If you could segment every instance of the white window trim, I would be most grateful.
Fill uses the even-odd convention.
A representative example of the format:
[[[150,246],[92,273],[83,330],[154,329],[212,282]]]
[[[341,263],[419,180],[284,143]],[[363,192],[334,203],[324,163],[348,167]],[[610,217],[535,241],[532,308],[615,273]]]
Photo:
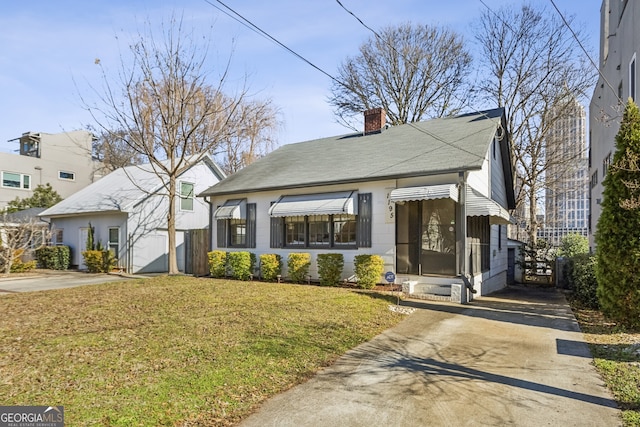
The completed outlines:
[[[188,181],[180,181],[179,184],[179,195],[180,207],[180,211],[187,212],[193,212],[195,209],[195,183]],[[182,185],[184,184],[188,184],[192,185],[192,194],[188,197],[183,197],[182,192]],[[192,208],[190,209],[183,209],[182,205],[182,201],[187,199],[191,199],[192,201]]]
[[[25,174],[18,172],[5,171],[1,171],[0,176],[0,187],[9,189],[18,190],[26,190],[28,191],[32,189],[32,179],[31,175]],[[18,187],[6,186],[4,184],[4,173],[15,174],[20,176],[20,184]],[[24,178],[28,177],[29,181],[29,185],[26,189],[24,186]]]
[[[59,170],[58,173],[58,178],[59,180],[68,181],[75,181],[76,173],[74,172],[62,170]],[[73,178],[65,178],[61,177],[61,175],[62,173],[69,174],[73,175]]]

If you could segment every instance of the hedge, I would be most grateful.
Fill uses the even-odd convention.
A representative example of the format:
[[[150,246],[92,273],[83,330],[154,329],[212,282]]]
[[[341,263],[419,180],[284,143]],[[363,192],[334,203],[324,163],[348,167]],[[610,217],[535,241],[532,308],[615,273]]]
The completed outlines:
[[[226,276],[227,263],[226,265],[227,252],[223,251],[216,250],[214,251],[208,252],[208,258],[209,270],[212,277],[217,278],[221,278]]]
[[[65,270],[69,268],[71,255],[69,246],[45,246],[36,250],[36,258],[41,268],[55,270]]]
[[[260,254],[260,263],[261,279],[269,281],[273,281],[277,279],[277,276],[281,275],[282,265],[281,256],[277,254]]]

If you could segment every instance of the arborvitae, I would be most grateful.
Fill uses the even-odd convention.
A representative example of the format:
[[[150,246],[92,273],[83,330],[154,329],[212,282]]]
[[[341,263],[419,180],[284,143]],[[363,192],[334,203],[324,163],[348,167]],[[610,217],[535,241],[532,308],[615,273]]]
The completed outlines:
[[[619,131],[615,138],[616,150],[611,164],[603,182],[604,189],[601,207],[602,211],[597,227],[596,238],[596,250],[597,262],[596,273],[598,284],[597,294],[603,313],[612,319],[627,326],[640,327],[640,208],[622,208],[626,201],[636,199],[638,190],[634,188],[634,183],[640,182],[640,172],[637,161],[640,157],[640,112],[636,104],[630,99],[625,108]]]

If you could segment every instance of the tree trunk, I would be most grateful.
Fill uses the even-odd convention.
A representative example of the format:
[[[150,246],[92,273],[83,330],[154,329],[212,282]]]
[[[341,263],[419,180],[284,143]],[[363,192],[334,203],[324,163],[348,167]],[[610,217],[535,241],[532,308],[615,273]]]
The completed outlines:
[[[177,261],[176,232],[175,206],[176,192],[176,178],[172,174],[169,179],[169,195],[168,200],[169,204],[167,217],[168,223],[168,247],[169,251],[168,256],[168,274],[177,274],[179,273]]]
[[[531,248],[537,248],[537,230],[538,226],[537,217],[537,198],[533,187],[529,198],[529,212],[530,216],[529,235],[529,240]]]

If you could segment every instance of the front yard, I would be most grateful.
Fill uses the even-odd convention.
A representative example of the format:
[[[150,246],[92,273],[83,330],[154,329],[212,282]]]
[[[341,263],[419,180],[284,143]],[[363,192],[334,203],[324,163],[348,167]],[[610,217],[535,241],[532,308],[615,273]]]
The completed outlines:
[[[347,350],[367,340],[404,318],[387,307],[397,299],[374,293],[337,288],[164,276],[151,279],[58,290],[0,296],[0,394],[3,405],[64,405],[66,425],[231,425],[246,416],[260,401],[307,379],[322,366],[327,366]]]

